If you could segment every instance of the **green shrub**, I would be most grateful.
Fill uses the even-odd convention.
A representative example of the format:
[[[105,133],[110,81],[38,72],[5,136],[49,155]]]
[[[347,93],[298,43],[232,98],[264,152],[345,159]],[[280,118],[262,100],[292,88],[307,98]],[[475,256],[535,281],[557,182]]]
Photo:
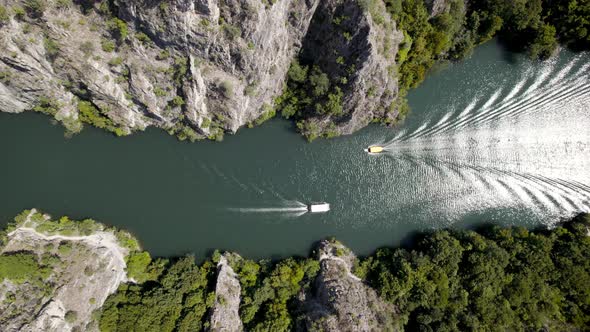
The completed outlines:
[[[263,112],[261,116],[254,121],[255,125],[260,125],[265,122],[275,117],[276,113],[275,109],[271,106],[265,103],[263,106]]]
[[[211,120],[209,118],[205,118],[202,120],[201,127],[202,128],[209,128],[211,124]]]
[[[139,41],[145,45],[149,45],[153,42],[152,41],[147,34],[143,33],[144,32],[140,32],[135,34],[135,38]]]
[[[159,97],[162,97],[167,95],[167,92],[163,89],[159,87],[155,86],[157,87],[154,87],[154,94]]]
[[[188,68],[189,62],[188,58],[182,57],[177,57],[174,59],[173,76],[174,81],[180,84],[185,77],[188,71]]]
[[[128,27],[126,22],[116,17],[111,19],[107,22],[107,26],[109,30],[117,40],[122,41],[126,39],[128,35]]]
[[[232,40],[234,40],[240,37],[242,32],[240,28],[236,26],[231,25],[224,23],[222,26],[222,28],[226,35]]]
[[[306,81],[307,80],[308,68],[307,66],[301,66],[297,60],[296,58],[291,64],[288,71],[288,78],[293,82],[298,83],[302,83]]]
[[[87,41],[80,44],[80,49],[84,54],[85,56],[89,56],[93,54],[95,52],[95,48],[93,43],[91,41]]]
[[[61,242],[59,245],[58,250],[59,254],[63,256],[66,255],[68,255],[72,250],[72,243],[70,242]]]
[[[24,8],[17,6],[13,7],[12,6],[13,13],[14,11],[15,16],[17,19],[22,21],[25,17],[26,13]]]
[[[77,320],[78,316],[78,315],[76,311],[68,311],[67,313],[66,311],[65,318],[66,322],[70,323],[70,324],[75,322]]]
[[[184,101],[183,97],[179,96],[175,96],[170,102],[170,105],[173,107],[180,107],[184,105],[185,105],[185,101]]]
[[[5,6],[0,4],[0,27],[6,24],[10,21],[10,16],[6,7]]]
[[[42,17],[44,12],[46,9],[46,5],[45,1],[41,0],[25,0],[24,4],[24,8],[29,16],[36,19]]]
[[[119,244],[124,247],[132,251],[135,251],[140,249],[139,245],[136,239],[129,233],[125,231],[121,230],[120,230],[115,233],[115,234]]]
[[[221,128],[217,127],[217,128],[212,129],[210,134],[208,137],[208,139],[213,140],[219,142],[223,141],[224,135],[224,130]]]
[[[6,279],[16,283],[20,284],[39,276],[41,272],[41,267],[38,262],[36,254],[25,252],[20,252],[18,253],[9,253],[0,255],[0,281]]]
[[[343,94],[340,88],[336,87],[334,93],[328,94],[327,100],[323,103],[316,103],[316,110],[318,114],[327,114],[332,115],[339,116],[343,114],[342,100]]]
[[[536,31],[536,35],[529,47],[529,54],[534,58],[546,58],[550,57],[553,52],[557,47],[558,43],[556,37],[556,30],[554,26],[547,24],[543,23],[540,28]]]
[[[169,58],[170,56],[170,54],[168,50],[162,50],[156,57],[157,60],[165,60]]]
[[[222,93],[225,98],[231,98],[233,95],[233,85],[228,81],[222,81],[219,85],[219,87]]]
[[[149,279],[150,277],[149,273],[147,273],[147,269],[151,261],[150,255],[146,252],[131,252],[126,259],[128,276],[133,279],[139,283],[142,283]]]
[[[157,271],[165,270],[157,275],[154,282],[138,285],[123,285],[117,292],[108,298],[103,306],[99,321],[100,331],[199,331],[203,329],[203,322],[206,314],[211,304],[207,302],[207,298],[215,298],[213,293],[209,293],[208,289],[214,284],[211,278],[215,273],[216,267],[210,261],[206,261],[200,267],[195,264],[194,257],[184,257],[169,265],[164,261],[159,260],[152,263],[148,268]]]
[[[60,9],[66,9],[72,6],[73,4],[72,0],[56,0],[56,7]]]
[[[44,40],[44,46],[47,53],[50,59],[54,59],[59,54],[60,48],[58,44],[54,40],[49,38],[50,37],[45,37]]]
[[[109,126],[113,126],[111,120],[103,116],[99,111],[94,105],[87,101],[79,101],[78,103],[79,117],[81,121],[88,123],[98,128],[105,129]]]
[[[310,76],[309,77],[309,82],[311,85],[313,94],[315,97],[319,97],[325,95],[328,91],[330,87],[330,80],[326,74],[322,72],[318,66],[314,66]]]
[[[109,61],[109,65],[114,66],[118,66],[122,64],[123,62],[123,58],[121,57],[115,57],[110,60]]]
[[[47,97],[40,97],[38,101],[36,106],[32,107],[35,112],[39,112],[47,115],[54,116],[55,116],[58,111],[59,111],[60,107],[59,103],[55,100]]]
[[[102,39],[101,42],[101,47],[103,51],[108,52],[112,52],[115,50],[116,46],[115,42],[111,40],[106,39]]]

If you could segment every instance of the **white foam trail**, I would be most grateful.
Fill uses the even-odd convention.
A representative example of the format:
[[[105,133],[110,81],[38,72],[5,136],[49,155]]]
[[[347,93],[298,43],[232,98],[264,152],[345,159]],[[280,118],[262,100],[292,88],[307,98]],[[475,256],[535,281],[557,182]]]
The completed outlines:
[[[585,96],[588,91],[590,91],[590,84],[581,86],[574,89],[570,87],[565,87],[546,96],[532,100],[528,103],[524,104],[519,107],[504,113],[501,117],[514,117],[529,113],[532,111],[540,112],[544,110],[550,109],[564,100],[578,97]],[[492,121],[493,119],[488,118],[481,120],[481,123]]]
[[[464,111],[459,116],[455,122],[446,124],[440,128],[438,125],[422,133],[420,137],[436,135],[450,129],[461,129],[472,124],[478,124],[479,122],[486,121],[507,110],[513,110],[517,107],[530,102],[530,96],[540,95],[539,88],[547,79],[555,69],[555,63],[551,63],[544,68],[541,75],[536,75],[536,79],[521,96],[516,96],[522,90],[526,83],[530,78],[530,76],[535,74],[531,69],[527,70],[523,75],[524,76],[498,105],[499,107],[495,109],[491,107],[497,100],[501,94],[502,89],[498,89],[493,94],[480,109],[480,112],[474,117],[464,118],[476,104],[473,100]],[[559,90],[563,90],[563,78],[570,72],[577,62],[573,61],[560,71],[545,85],[549,86],[544,90],[549,90],[556,94],[553,88],[554,84],[562,84]],[[586,65],[576,73],[583,73],[589,65]],[[568,81],[573,83],[571,77]]]
[[[440,128],[433,128],[429,133],[428,131],[428,136],[434,136],[449,130],[454,130],[462,128],[469,125],[474,121],[479,118],[494,110],[491,106],[493,105],[500,96],[503,89],[500,88],[491,96],[481,108],[479,108],[480,112],[476,113],[475,116],[467,117],[471,111],[476,105],[476,103],[472,101],[461,115],[455,121],[448,124]],[[498,105],[503,106],[501,105],[507,102],[506,98]]]
[[[285,212],[300,212],[307,211],[307,207],[274,207],[270,208],[228,208],[228,210],[237,212],[248,213],[262,213]]]
[[[568,85],[556,90],[554,90],[548,94],[539,93],[539,97],[523,100],[509,109],[496,112],[486,117],[477,120],[472,124],[480,125],[501,117],[512,117],[526,113],[531,110],[538,110],[541,108],[536,106],[542,105],[542,108],[545,109],[563,100],[572,96],[576,96],[580,94],[584,94],[585,92],[586,85],[573,88],[572,86]],[[582,93],[576,93],[580,90],[583,90]]]
[[[409,136],[405,139],[409,139],[415,136],[419,133],[424,130],[429,126],[429,122],[424,122],[419,128],[412,133],[408,135]]]
[[[481,111],[474,117],[465,119],[456,125],[453,129],[461,129],[475,122],[479,121],[480,118],[485,117],[489,118],[512,106],[522,100],[524,100],[542,84],[550,74],[552,67],[548,69],[545,67],[542,74],[531,84],[524,93],[516,98],[513,97],[523,88],[527,81],[529,81],[531,75],[535,75],[532,70],[528,70],[523,74],[524,78],[519,81],[516,86],[502,101],[495,109],[491,108],[492,104],[498,97],[497,95],[499,90],[491,97],[481,109]]]
[[[525,73],[525,78],[521,79],[509,93],[504,99],[504,100],[508,101],[513,99],[522,89],[525,85],[525,84],[528,80],[527,78],[529,74],[528,72],[526,75]]]
[[[501,88],[499,88],[486,102],[482,107],[482,113],[486,113],[490,108],[496,101],[500,96],[503,89]]]
[[[426,128],[422,128],[418,131],[408,137],[407,139],[409,139],[427,136],[431,132],[447,122],[448,120],[455,112],[451,111],[449,111],[433,126],[427,130],[422,133],[419,132],[423,130]]]
[[[539,88],[547,79],[551,74],[553,71],[555,63],[556,62],[552,61],[546,66],[542,67],[541,71],[536,73],[536,78],[537,78],[531,86],[526,90],[524,94],[527,95],[532,92],[533,92]]]
[[[395,141],[399,139],[404,135],[405,135],[406,131],[404,128],[403,130],[402,130],[391,140],[389,141],[391,142]]]
[[[458,119],[461,119],[473,110],[479,101],[479,99],[478,98],[474,98],[466,108],[459,114]]]
[[[507,116],[514,113],[518,114],[522,113],[527,106],[534,105],[538,105],[545,102],[556,102],[564,98],[555,98],[553,97],[562,95],[565,90],[569,91],[575,88],[580,88],[578,85],[586,80],[580,79],[575,81],[569,80],[565,82],[562,81],[558,89],[550,86],[543,90],[528,92],[530,93],[520,96],[511,103],[507,103],[487,115],[478,115],[470,124],[479,125],[497,117],[498,115]],[[463,124],[455,129],[461,129],[467,125]],[[531,94],[534,98],[529,98]],[[526,109],[531,109],[530,107]]]

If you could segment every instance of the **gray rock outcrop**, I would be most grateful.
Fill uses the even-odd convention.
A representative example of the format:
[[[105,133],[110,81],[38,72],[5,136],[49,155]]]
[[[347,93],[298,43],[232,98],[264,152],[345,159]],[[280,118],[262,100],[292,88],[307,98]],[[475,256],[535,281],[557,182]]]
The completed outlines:
[[[438,15],[446,10],[449,1],[447,0],[425,0],[425,4],[429,12],[431,17]]]
[[[338,242],[321,241],[318,250],[318,256],[321,266],[320,272],[315,282],[315,289],[313,294],[306,294],[303,304],[305,314],[306,330],[335,331],[397,331],[401,330],[397,325],[397,309],[391,304],[387,303],[380,299],[375,291],[363,283],[361,279],[351,273],[351,269],[356,258],[351,251]]]
[[[281,94],[289,66],[303,46],[303,55],[312,56],[333,75],[345,70],[343,66],[335,67],[335,50],[344,58],[350,72],[344,91],[342,118],[320,117],[313,119],[322,129],[335,124],[339,133],[347,134],[362,127],[375,117],[396,117],[391,106],[397,95],[395,55],[402,37],[385,11],[381,1],[293,0],[181,0],[163,1],[141,0],[90,2],[91,8],[57,1],[45,1],[40,12],[30,8],[22,0],[0,1],[10,14],[6,22],[0,22],[0,111],[17,113],[33,109],[52,115],[73,132],[80,131],[82,121],[123,135],[152,126],[161,127],[183,139],[220,138],[224,132],[234,133],[241,127],[271,112],[274,98]],[[341,26],[334,26],[333,20],[341,16],[348,17]]]
[[[239,315],[241,288],[240,283],[235,273],[230,265],[229,265],[225,256],[221,256],[218,265],[217,278],[215,290],[215,300],[209,321],[209,326],[208,331],[223,332],[239,332],[243,330],[243,326]]]
[[[28,281],[16,282],[8,279],[0,280],[0,329],[7,332],[16,331],[98,331],[98,325],[93,316],[93,312],[100,309],[108,296],[116,291],[120,284],[128,281],[126,269],[126,257],[129,250],[121,246],[113,232],[100,229],[89,235],[80,236],[48,235],[36,229],[36,224],[31,217],[37,213],[33,209],[24,222],[7,235],[6,242],[0,248],[0,256],[22,253],[32,253],[38,256],[43,263],[51,266],[42,282],[30,276]]]
[[[349,134],[365,126],[374,118],[394,120],[398,114],[394,104],[398,93],[397,69],[394,60],[403,37],[402,33],[396,30],[396,25],[387,13],[383,1],[322,1],[315,13],[302,49],[302,59],[317,66],[331,78],[347,82],[341,85],[343,91],[343,116],[319,116],[314,119],[324,131],[331,126],[340,134]]]

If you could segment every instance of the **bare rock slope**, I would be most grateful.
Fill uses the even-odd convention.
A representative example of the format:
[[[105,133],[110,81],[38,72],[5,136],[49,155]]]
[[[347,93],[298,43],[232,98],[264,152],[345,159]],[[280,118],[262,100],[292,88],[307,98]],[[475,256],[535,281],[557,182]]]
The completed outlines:
[[[123,135],[152,126],[161,127],[183,139],[221,138],[224,132],[236,132],[240,127],[274,115],[273,101],[282,91],[290,64],[302,48],[332,75],[344,69],[334,67],[336,50],[346,59],[351,75],[344,88],[343,105],[345,116],[341,118],[318,117],[313,120],[322,128],[336,125],[339,133],[347,134],[367,124],[373,117],[396,117],[391,107],[397,96],[394,59],[401,36],[385,12],[382,1],[330,0],[177,0],[165,1],[139,0],[90,2],[1,0],[0,5],[6,9],[7,17],[0,21],[0,111],[16,113],[31,110],[47,113],[61,122],[72,132],[78,132],[84,122]],[[342,16],[350,17],[346,27],[334,26],[334,20]],[[30,3],[41,3],[33,8]]]
[[[387,303],[380,299],[378,294],[350,271],[356,258],[351,251],[338,242],[322,241],[318,249],[318,256],[321,266],[320,272],[315,282],[315,289],[311,294],[307,294],[303,303],[306,323],[305,330],[334,331],[399,331],[397,315],[397,309],[391,304]]]
[[[208,331],[223,332],[238,332],[243,331],[242,323],[239,314],[240,303],[241,299],[240,296],[241,288],[240,283],[235,273],[229,264],[225,256],[221,256],[219,261],[215,289],[215,302],[211,310],[210,323]]]
[[[21,216],[21,221],[6,236],[0,249],[0,255],[5,258],[14,257],[21,260],[30,259],[30,266],[39,266],[23,273],[22,280],[3,279],[0,283],[0,325],[3,331],[65,331],[80,330],[97,331],[98,327],[92,316],[93,311],[99,309],[110,294],[115,292],[120,284],[127,281],[126,260],[129,249],[122,246],[113,232],[105,230],[101,225],[87,222],[88,235],[72,231],[67,231],[62,233],[50,231],[59,225],[46,217],[33,210]],[[11,275],[17,275],[18,271],[12,271]]]

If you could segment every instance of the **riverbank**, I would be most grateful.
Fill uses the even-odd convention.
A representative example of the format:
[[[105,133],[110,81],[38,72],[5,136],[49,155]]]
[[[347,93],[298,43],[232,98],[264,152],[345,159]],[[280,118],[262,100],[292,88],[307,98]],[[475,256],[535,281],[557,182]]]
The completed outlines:
[[[229,330],[263,330],[284,331],[320,328],[329,331],[385,329],[393,330],[439,329],[549,329],[561,330],[582,329],[590,323],[590,305],[586,300],[590,290],[590,215],[581,215],[550,230],[542,229],[530,231],[520,227],[508,228],[490,226],[474,231],[445,230],[416,235],[411,247],[380,249],[368,257],[358,258],[347,248],[335,240],[321,241],[308,257],[293,257],[276,261],[251,261],[236,254],[216,252],[199,265],[192,256],[153,259],[138,251],[132,259],[124,248],[137,241],[117,230],[108,230],[97,223],[69,221],[52,222],[46,216],[27,211],[2,236],[0,300],[0,322],[5,326],[24,326],[9,314],[18,310],[20,322],[33,322],[48,331],[70,331],[76,326],[92,330],[113,331],[141,331],[149,329],[161,331],[225,328]],[[26,303],[14,294],[21,288],[31,288],[38,273],[51,276],[47,285],[62,285],[48,288],[43,292],[28,292]],[[20,275],[24,255],[32,255],[34,266],[28,274]],[[89,246],[96,239],[106,236],[119,254],[109,254],[111,246]],[[114,264],[96,266],[93,256],[111,257]],[[69,278],[63,271],[63,259],[76,252],[77,264],[68,259]],[[76,285],[85,285],[81,294],[64,296],[68,289],[76,290]],[[73,229],[86,230],[87,235],[63,235]],[[131,284],[122,267],[137,278]],[[31,215],[38,226],[30,228]],[[62,235],[51,235],[58,227]],[[74,314],[68,303],[77,305]],[[126,264],[116,261],[124,255]],[[103,300],[121,284],[116,293]],[[10,259],[17,256],[22,257],[18,262]]]

